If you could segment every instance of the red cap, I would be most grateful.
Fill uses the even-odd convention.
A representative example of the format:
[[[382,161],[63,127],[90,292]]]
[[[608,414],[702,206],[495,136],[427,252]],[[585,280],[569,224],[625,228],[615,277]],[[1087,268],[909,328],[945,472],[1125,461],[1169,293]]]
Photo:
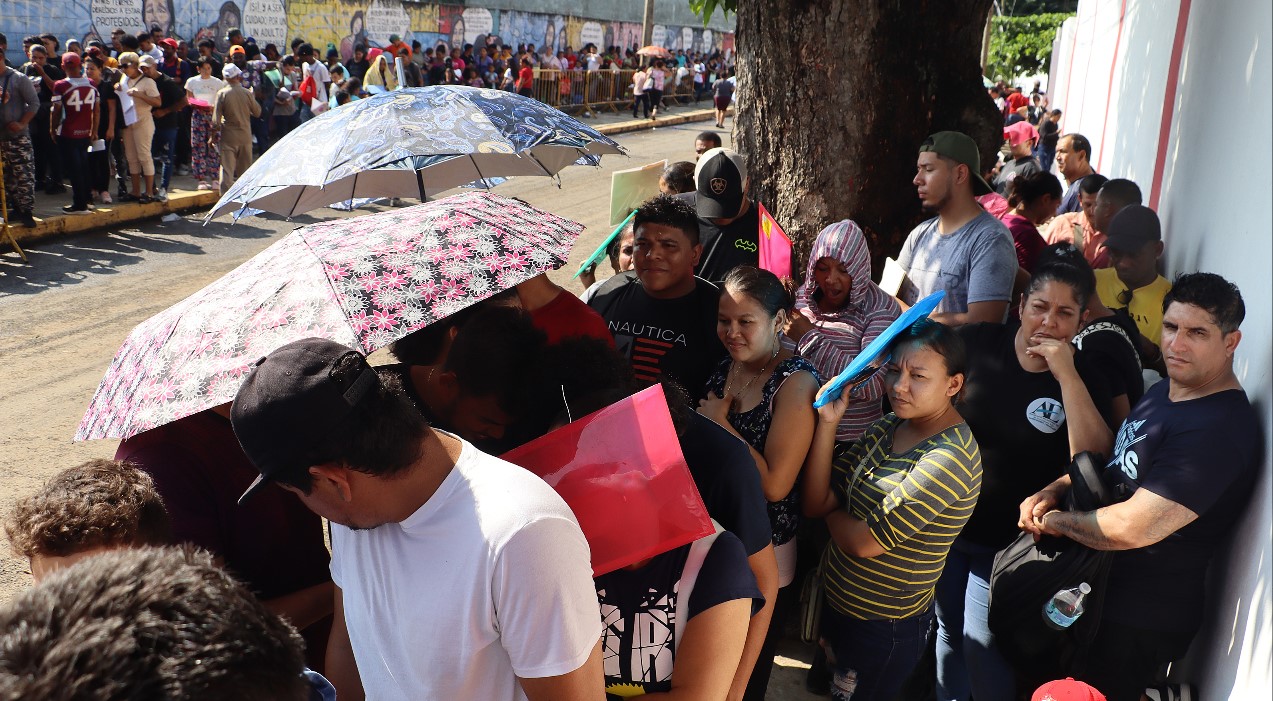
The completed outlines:
[[[61,63],[64,66],[77,66],[81,65],[81,58],[79,54],[72,52],[66,52],[62,54]]]
[[[1077,681],[1072,678],[1053,681],[1044,684],[1037,689],[1031,697],[1031,701],[1107,701],[1105,696],[1085,682]]]
[[[167,46],[175,50],[178,48],[178,42],[174,39],[170,37],[166,37],[157,42],[163,46]]]

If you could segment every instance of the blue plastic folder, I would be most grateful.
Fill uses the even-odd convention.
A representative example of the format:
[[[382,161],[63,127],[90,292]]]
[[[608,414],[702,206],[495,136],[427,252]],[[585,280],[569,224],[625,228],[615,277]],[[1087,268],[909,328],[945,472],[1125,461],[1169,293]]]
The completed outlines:
[[[944,290],[940,290],[919,301],[900,315],[893,323],[854,358],[845,369],[836,376],[826,390],[815,399],[814,407],[819,408],[833,401],[840,396],[845,386],[859,382],[875,372],[871,365],[884,354],[894,339],[916,322],[929,316],[937,307],[945,295]]]

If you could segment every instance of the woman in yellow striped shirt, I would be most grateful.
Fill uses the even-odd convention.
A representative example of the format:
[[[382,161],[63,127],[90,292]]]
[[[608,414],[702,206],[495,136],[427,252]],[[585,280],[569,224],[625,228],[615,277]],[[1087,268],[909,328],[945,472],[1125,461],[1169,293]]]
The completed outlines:
[[[801,501],[807,517],[825,517],[832,539],[823,560],[825,604],[819,633],[833,672],[831,696],[838,701],[892,700],[925,649],[933,617],[933,595],[950,546],[972,512],[981,487],[981,455],[972,433],[952,403],[963,388],[966,354],[961,339],[948,327],[924,319],[911,327],[893,343],[884,381],[894,411],[877,421],[857,443],[835,445],[836,428],[847,406],[848,392],[819,410],[819,419],[805,470]]]

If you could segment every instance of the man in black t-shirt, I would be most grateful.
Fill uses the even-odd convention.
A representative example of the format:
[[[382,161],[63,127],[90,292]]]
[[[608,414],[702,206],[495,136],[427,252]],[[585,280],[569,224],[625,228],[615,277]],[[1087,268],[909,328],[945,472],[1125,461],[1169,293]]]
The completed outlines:
[[[758,265],[759,214],[749,196],[749,181],[745,160],[739,153],[723,148],[713,148],[700,155],[695,168],[696,192],[677,195],[683,200],[694,205],[698,216],[699,239],[702,245],[702,256],[694,271],[697,275],[718,285],[730,270],[739,265]]]
[[[157,168],[156,172],[160,175],[156,198],[160,201],[166,201],[174,166],[181,111],[188,105],[185,86],[160,70],[157,64],[142,62],[142,72],[155,81],[161,100],[160,106],[151,110],[155,129],[152,144],[152,152],[156,161]]]
[[[716,318],[720,292],[716,286],[695,276],[694,269],[702,254],[697,217],[688,202],[660,194],[641,205],[634,216],[634,271],[619,274],[604,283],[588,304],[603,317],[621,355],[627,359],[639,381],[645,386],[655,383],[662,374],[682,385],[694,400],[702,396],[709,375],[726,352],[716,333]]]
[[[1094,549],[1116,552],[1108,579],[1099,630],[1089,653],[1085,680],[1102,690],[1111,701],[1138,700],[1164,664],[1182,658],[1203,620],[1206,571],[1211,557],[1228,539],[1253,489],[1261,453],[1260,422],[1232,368],[1245,308],[1238,288],[1215,274],[1197,273],[1179,276],[1165,299],[1162,344],[1169,379],[1150,388],[1121,426],[1105,477],[1124,501],[1092,512],[1057,511],[1070,480],[1063,478],[1021,503],[1019,527],[1032,533],[1065,536]]]

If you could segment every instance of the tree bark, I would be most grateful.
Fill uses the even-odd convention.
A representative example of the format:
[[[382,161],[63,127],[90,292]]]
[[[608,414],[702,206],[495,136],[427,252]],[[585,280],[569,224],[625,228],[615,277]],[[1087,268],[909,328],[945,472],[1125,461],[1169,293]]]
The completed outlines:
[[[923,219],[912,179],[920,144],[932,132],[955,129],[969,134],[980,146],[983,168],[988,170],[1002,141],[1002,120],[982,84],[980,65],[981,40],[991,0],[741,0],[737,5],[738,102],[734,146],[747,157],[752,195],[769,209],[792,238],[802,264],[819,230],[846,217],[858,222],[868,237],[877,274],[885,256],[895,256],[912,227]]]

